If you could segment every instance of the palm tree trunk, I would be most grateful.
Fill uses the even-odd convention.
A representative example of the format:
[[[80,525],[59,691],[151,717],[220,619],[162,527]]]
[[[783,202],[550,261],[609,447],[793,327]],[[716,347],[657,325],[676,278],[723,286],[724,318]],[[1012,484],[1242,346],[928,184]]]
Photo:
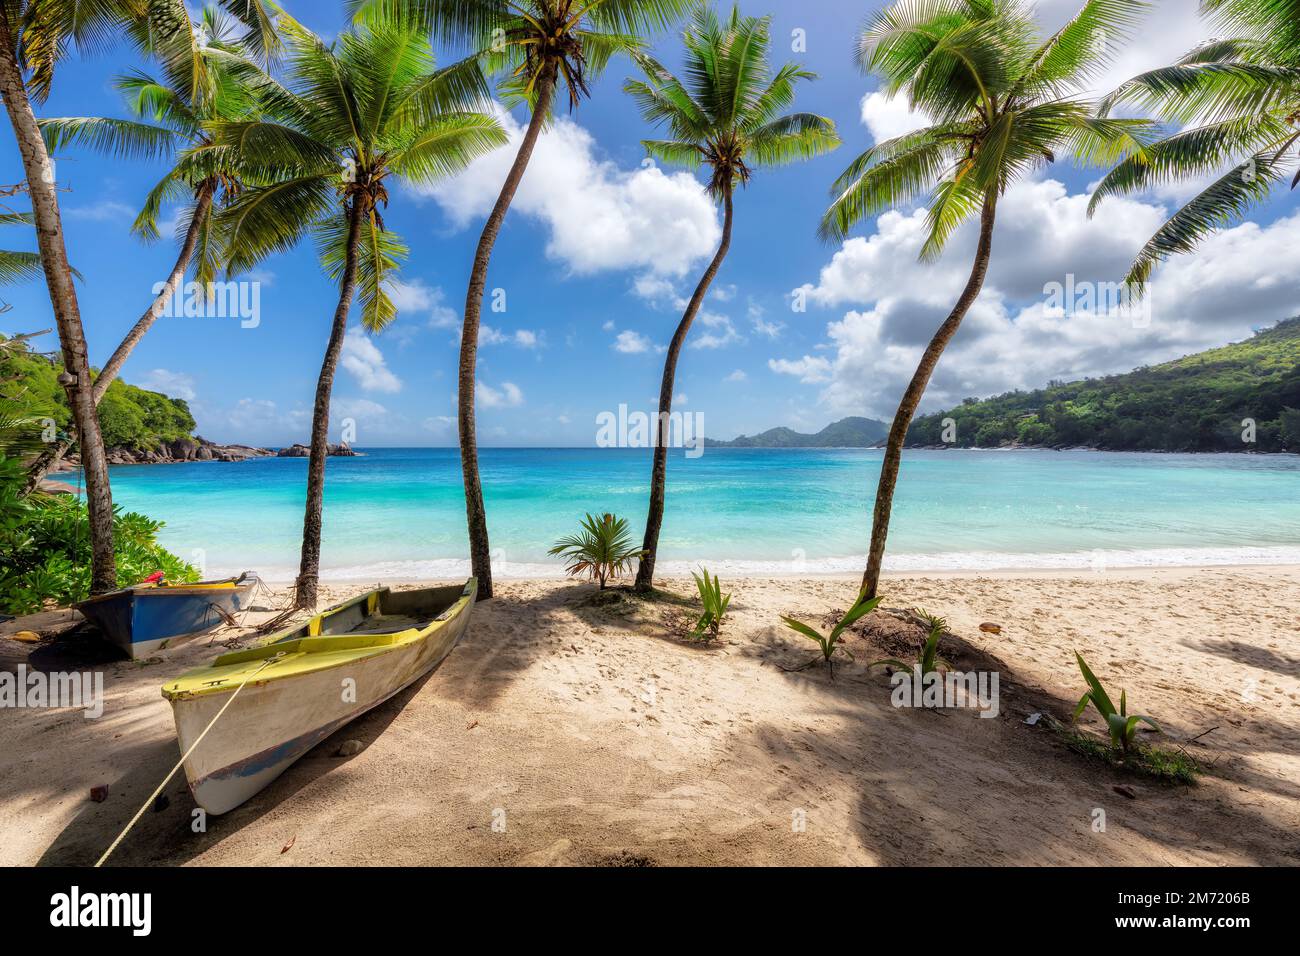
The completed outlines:
[[[93,387],[93,398],[96,407],[134,348],[164,311],[180,285],[187,270],[197,244],[198,237],[210,212],[215,192],[215,182],[208,180],[201,185],[196,197],[196,206],[180,252],[168,279],[147,310],[129,331],[95,379]],[[71,439],[64,439],[54,443],[28,465],[25,493],[30,493],[64,457],[72,444]]]
[[[486,286],[486,277],[494,245],[508,210],[528,165],[550,108],[555,86],[555,70],[553,66],[545,69],[538,81],[538,98],[527,128],[496,202],[486,221],[475,253],[466,296],[460,354],[458,389],[458,425],[472,572],[478,582],[478,601],[492,599],[492,586],[489,539],[478,464],[475,415],[476,363],[482,301]]]
[[[724,222],[721,242],[716,253],[699,282],[668,347],[662,376],[657,425],[657,439],[654,450],[649,509],[643,542],[643,549],[634,586],[636,593],[647,593],[652,590],[657,548],[665,507],[666,465],[668,454],[668,429],[675,384],[676,367],[685,339],[707,292],[729,250],[733,219],[732,195],[729,188],[724,195]]]
[[[317,605],[325,469],[328,452],[328,429],[332,386],[346,331],[347,321],[355,287],[360,229],[365,212],[359,197],[354,197],[349,215],[349,234],[339,299],[317,386],[313,415],[300,569],[296,584],[296,607],[311,609]]]
[[[0,93],[11,122],[21,154],[37,232],[38,245],[50,295],[63,357],[65,387],[82,448],[82,463],[85,475],[91,547],[91,594],[105,593],[118,587],[113,540],[113,507],[105,454],[93,396],[87,348],[61,222],[52,166],[27,94],[7,16],[0,16]]]
[[[867,599],[876,597],[883,559],[894,493],[898,475],[903,447],[910,425],[940,357],[981,290],[989,265],[997,198],[996,192],[986,196],[982,209],[980,233],[972,271],[956,305],[930,341],[897,409],[887,440],[874,506],[872,533],[867,567],[862,582],[861,597]]]

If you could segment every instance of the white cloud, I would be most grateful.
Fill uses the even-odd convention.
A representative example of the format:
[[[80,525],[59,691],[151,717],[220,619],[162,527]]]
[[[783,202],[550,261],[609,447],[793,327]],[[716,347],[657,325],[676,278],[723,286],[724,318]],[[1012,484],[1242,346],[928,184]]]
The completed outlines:
[[[1119,313],[1079,308],[1067,314],[1046,308],[1047,283],[1115,283],[1123,278],[1135,253],[1167,215],[1167,207],[1128,199],[1105,202],[1093,220],[1086,219],[1087,193],[1071,194],[1059,181],[1035,180],[1014,185],[1000,204],[991,265],[983,291],[942,358],[922,404],[925,410],[948,407],[966,397],[1041,386],[1051,379],[1071,379],[1120,372],[1247,337],[1251,329],[1293,315],[1300,296],[1300,275],[1274,268],[1276,250],[1300,245],[1300,213],[1263,227],[1250,221],[1211,237],[1194,255],[1175,257],[1156,271],[1147,298],[1151,320],[1145,325]],[[924,212],[909,215],[893,212],[880,216],[872,233],[845,241],[817,280],[802,287],[812,305],[850,307],[826,326],[828,358],[775,359],[772,369],[821,386],[821,402],[835,410],[890,416],[928,340],[949,311],[970,272],[977,223],[962,225],[937,263],[922,263],[916,258],[925,234]]]
[[[353,326],[348,329],[342,348],[341,363],[364,390],[391,393],[400,392],[403,383],[387,366],[382,352],[359,326]]]
[[[187,374],[160,368],[149,370],[137,383],[139,387],[152,391],[160,392],[174,398],[179,398],[188,402],[196,399],[195,383],[193,378]]]
[[[593,136],[569,118],[561,117],[541,136],[512,206],[512,211],[541,220],[549,229],[547,252],[578,274],[627,269],[654,276],[681,276],[699,259],[712,253],[721,235],[715,205],[695,178],[684,172],[667,173],[650,163],[628,170],[598,156]],[[461,228],[485,216],[495,201],[522,136],[522,127],[512,116],[502,114],[502,121],[510,135],[510,142],[451,179],[417,191],[435,198],[455,225]]]
[[[499,389],[488,385],[480,380],[476,384],[476,400],[478,404],[486,408],[493,408],[516,407],[523,404],[523,393],[518,386],[510,382],[503,382]]]
[[[66,208],[64,214],[71,218],[90,222],[133,221],[136,216],[136,211],[131,206],[112,200],[103,200],[86,206],[75,206]]]
[[[877,143],[920,129],[931,124],[931,119],[924,114],[911,111],[903,94],[890,98],[878,91],[865,94],[860,105],[860,114],[862,122],[868,129],[873,139]]]
[[[740,369],[736,369],[727,376],[725,377],[724,381],[736,383],[746,381],[747,377],[746,373]]]
[[[696,321],[704,327],[688,338],[688,345],[693,348],[702,349],[713,349],[722,348],[734,343],[743,342],[744,338],[736,330],[729,317],[721,314],[710,312],[706,309],[700,309]]]
[[[531,330],[521,329],[511,332],[505,332],[483,323],[479,330],[479,345],[483,346],[503,344],[511,344],[522,348],[529,349],[537,347],[539,343],[539,334]]]
[[[409,282],[395,280],[389,283],[388,288],[389,295],[397,309],[398,313],[426,313],[428,317],[428,325],[433,328],[451,328],[459,325],[459,313],[446,304],[444,290],[440,287],[431,287],[422,280],[417,278]]]
[[[651,341],[645,336],[633,330],[624,330],[618,334],[612,346],[616,351],[627,354],[636,354],[648,352],[654,347]]]
[[[770,359],[768,363],[770,369],[777,373],[795,376],[805,383],[818,383],[827,381],[830,377],[831,363],[825,358],[806,355],[797,360],[777,359]]]

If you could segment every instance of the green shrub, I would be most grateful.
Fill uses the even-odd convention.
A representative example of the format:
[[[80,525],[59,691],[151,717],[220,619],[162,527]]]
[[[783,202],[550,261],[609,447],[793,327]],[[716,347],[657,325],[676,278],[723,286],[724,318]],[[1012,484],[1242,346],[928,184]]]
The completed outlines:
[[[90,549],[87,508],[69,496],[21,495],[24,473],[21,462],[0,456],[0,613],[19,615],[38,611],[49,605],[65,606],[88,597],[90,581]],[[163,524],[135,512],[114,511],[114,537],[119,588],[135,584],[156,571],[163,571],[169,580],[177,582],[198,580],[197,570],[157,544],[156,537]]]
[[[1077,720],[1090,701],[1106,722],[1112,747],[1121,747],[1126,754],[1130,751],[1139,724],[1144,722],[1160,733],[1161,729],[1152,718],[1141,715],[1127,715],[1126,692],[1122,690],[1120,705],[1117,711],[1103,686],[1090,669],[1077,651],[1076,659],[1082,673],[1090,688],[1083,694],[1073,714],[1073,720]]]
[[[699,638],[707,628],[712,638],[717,638],[721,623],[731,600],[731,595],[722,595],[718,578],[715,574],[711,579],[706,567],[701,566],[699,574],[692,572],[701,600],[703,611],[696,625],[692,636]]]
[[[937,655],[938,640],[947,629],[947,620],[916,608],[913,612],[923,620],[928,629],[928,635],[915,664],[910,664],[895,658],[885,658],[869,663],[868,669],[880,665],[888,665],[916,673],[921,679],[941,667],[946,671],[952,670],[952,664]]]
[[[883,598],[877,597],[866,601],[865,592],[860,594],[855,604],[848,610],[834,627],[828,636],[824,636],[818,631],[810,626],[790,617],[783,615],[781,619],[791,629],[815,642],[821,650],[822,660],[830,667],[833,675],[833,655],[838,652],[853,660],[853,655],[839,643],[843,631],[859,619],[874,610]],[[816,657],[812,663],[817,663]]]
[[[642,556],[643,550],[634,546],[626,520],[607,513],[600,520],[588,513],[581,524],[582,528],[579,533],[560,539],[548,553],[564,558],[567,563],[565,572],[572,576],[584,574],[599,581],[600,590],[605,590],[607,578],[614,577],[630,569],[632,562]]]

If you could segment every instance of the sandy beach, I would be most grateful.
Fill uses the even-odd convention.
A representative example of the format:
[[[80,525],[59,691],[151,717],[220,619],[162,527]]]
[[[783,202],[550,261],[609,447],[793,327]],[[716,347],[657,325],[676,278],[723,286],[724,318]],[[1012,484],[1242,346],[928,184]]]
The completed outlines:
[[[663,582],[679,599],[645,603],[618,592],[595,598],[595,585],[552,580],[498,582],[498,598],[476,607],[467,637],[437,671],[326,740],[250,802],[193,833],[191,800],[181,774],[166,788],[166,808],[145,813],[110,864],[214,865],[521,864],[856,864],[1297,865],[1300,852],[1300,567],[1128,570],[891,576],[882,588],[885,608],[927,608],[950,622],[940,650],[960,669],[999,672],[1001,712],[992,720],[966,709],[924,710],[892,707],[888,675],[864,665],[879,656],[911,656],[919,631],[896,617],[874,613],[847,638],[857,662],[791,672],[817,649],[779,623],[781,613],[826,626],[851,603],[857,583],[849,578],[723,580],[735,597],[719,642],[688,641],[696,595],[689,579]],[[163,681],[222,652],[247,629],[207,635],[146,662],[101,662],[107,700],[102,718],[86,719],[79,710],[12,710],[0,719],[0,865],[89,864],[105,849],[179,757],[169,707],[158,692]],[[1163,785],[1072,752],[1035,712],[1067,720],[1084,687],[1072,654],[1077,648],[1113,692],[1126,688],[1131,711],[1156,716],[1166,733],[1146,740],[1186,751],[1207,769],[1194,786]],[[0,660],[51,669],[91,666],[68,657],[86,650],[5,642]],[[367,588],[334,584],[325,590],[330,604]],[[1079,725],[1099,735],[1102,725],[1091,710]],[[358,754],[338,756],[344,741],[360,741]],[[87,797],[101,783],[110,795],[100,804]]]

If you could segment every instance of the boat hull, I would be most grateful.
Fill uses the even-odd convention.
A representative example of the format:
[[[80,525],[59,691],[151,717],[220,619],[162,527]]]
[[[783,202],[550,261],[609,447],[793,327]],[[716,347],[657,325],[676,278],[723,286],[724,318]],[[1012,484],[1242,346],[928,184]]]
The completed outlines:
[[[250,573],[238,579],[189,585],[145,586],[127,589],[79,603],[75,606],[87,619],[96,624],[112,643],[133,659],[147,657],[179,641],[210,630],[223,622],[222,612],[233,614],[249,607],[259,578]]]
[[[406,641],[381,652],[357,658],[341,655],[337,665],[326,660],[319,666],[287,678],[250,679],[231,703],[232,686],[228,692],[171,697],[181,753],[186,753],[225,704],[230,705],[184,763],[191,791],[198,805],[213,815],[226,813],[261,791],[308,751],[344,725],[398,693],[440,664],[466,631],[473,603],[472,585],[467,585],[468,601],[421,639]]]

